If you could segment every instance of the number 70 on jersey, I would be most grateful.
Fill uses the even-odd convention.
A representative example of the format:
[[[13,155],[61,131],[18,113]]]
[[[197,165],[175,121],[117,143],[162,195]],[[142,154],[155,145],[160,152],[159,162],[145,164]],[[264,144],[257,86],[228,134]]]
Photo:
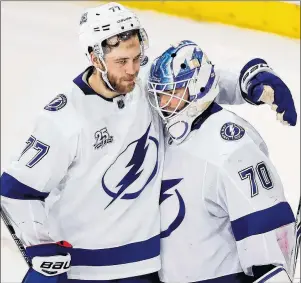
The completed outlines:
[[[242,181],[248,179],[250,184],[251,193],[251,197],[253,197],[259,194],[259,191],[258,186],[256,180],[256,175],[257,175],[260,181],[263,188],[268,190],[272,189],[274,185],[272,180],[268,169],[264,162],[259,162],[256,166],[255,168],[252,166],[246,168],[238,172],[239,175]]]

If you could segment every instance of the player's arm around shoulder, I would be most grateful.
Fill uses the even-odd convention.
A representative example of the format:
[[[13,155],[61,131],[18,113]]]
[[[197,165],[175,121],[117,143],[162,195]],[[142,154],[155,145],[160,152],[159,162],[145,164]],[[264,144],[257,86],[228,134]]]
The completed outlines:
[[[247,122],[237,119],[231,129],[224,129],[223,132],[226,136],[232,136],[227,142],[237,143],[237,147],[225,158],[220,168],[221,186],[226,205],[233,234],[236,242],[240,263],[245,273],[252,276],[252,267],[257,266],[270,265],[281,266],[287,271],[291,260],[291,253],[294,247],[294,237],[293,228],[295,219],[290,206],[286,200],[284,194],[282,182],[265,149],[262,148],[263,141],[259,135]],[[278,276],[285,276],[285,271],[280,270]],[[235,140],[235,137],[240,130],[240,138]],[[260,282],[277,282],[275,281],[257,281]]]
[[[289,88],[286,84],[273,70],[266,61],[260,58],[254,58],[246,63],[239,72],[233,70],[218,68],[216,68],[216,73],[219,78],[219,86],[220,92],[216,100],[217,103],[228,104],[241,104],[245,101],[253,105],[269,104],[273,110],[277,112],[276,118],[283,124],[295,126],[297,121],[297,115],[292,94]]]
[[[215,69],[216,75],[217,75],[219,79],[218,83],[219,89],[219,93],[215,100],[217,103],[222,104],[226,104],[235,105],[242,104],[246,102],[243,98],[241,94],[238,81],[239,73],[240,72],[232,70],[221,68],[220,66],[216,66]]]

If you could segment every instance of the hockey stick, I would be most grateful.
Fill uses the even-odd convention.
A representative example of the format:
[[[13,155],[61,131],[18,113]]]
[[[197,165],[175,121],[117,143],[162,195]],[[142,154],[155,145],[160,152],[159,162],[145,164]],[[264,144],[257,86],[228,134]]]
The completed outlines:
[[[17,246],[27,264],[30,268],[32,265],[31,261],[26,252],[25,248],[21,241],[17,236],[14,229],[9,220],[7,216],[1,206],[1,217],[11,235]]]
[[[296,267],[297,263],[298,255],[300,247],[301,237],[301,222],[300,218],[301,202],[301,198],[300,198],[296,216],[295,229],[295,236],[296,238],[295,247],[292,254],[291,265],[291,278],[294,278],[295,274]]]

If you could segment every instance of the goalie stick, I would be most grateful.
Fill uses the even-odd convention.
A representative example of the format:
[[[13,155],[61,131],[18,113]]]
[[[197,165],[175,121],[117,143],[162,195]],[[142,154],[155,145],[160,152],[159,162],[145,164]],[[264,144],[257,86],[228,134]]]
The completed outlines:
[[[26,255],[26,250],[20,239],[17,236],[13,227],[4,211],[1,206],[1,218],[2,218],[4,223],[8,229],[13,239],[22,255],[28,266],[31,267],[32,265],[31,261],[27,254]]]

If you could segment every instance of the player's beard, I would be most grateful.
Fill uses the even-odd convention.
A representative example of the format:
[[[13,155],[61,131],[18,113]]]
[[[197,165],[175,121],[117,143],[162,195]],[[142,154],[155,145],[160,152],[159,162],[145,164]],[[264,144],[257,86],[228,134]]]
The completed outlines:
[[[107,74],[109,82],[116,92],[120,94],[125,94],[131,92],[135,87],[135,81],[138,75],[138,71],[135,75],[126,77],[127,78],[118,78],[115,76],[109,73]]]

